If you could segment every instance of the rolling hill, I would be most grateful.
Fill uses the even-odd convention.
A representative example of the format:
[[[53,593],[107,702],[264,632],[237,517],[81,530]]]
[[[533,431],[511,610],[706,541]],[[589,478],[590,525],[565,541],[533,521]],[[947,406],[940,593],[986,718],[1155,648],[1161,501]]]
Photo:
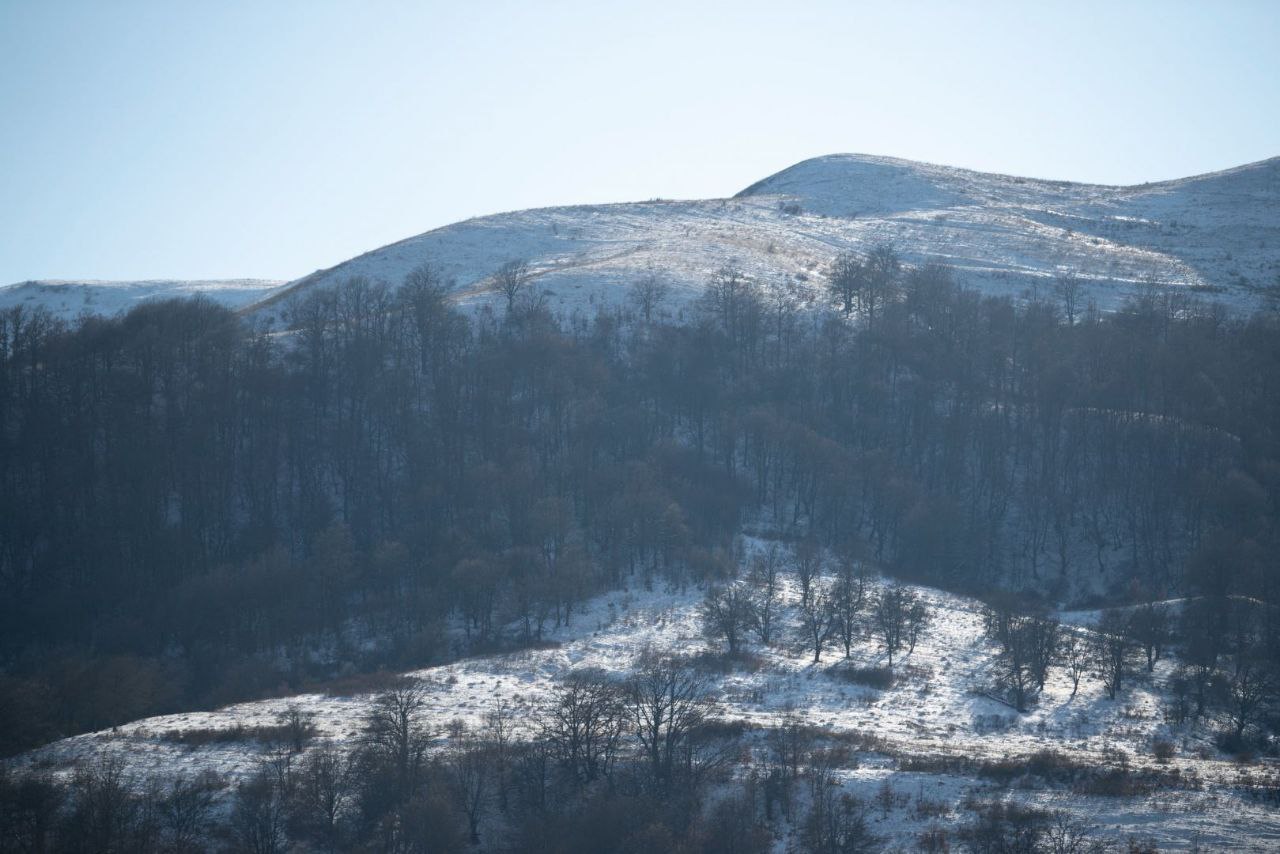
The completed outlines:
[[[699,201],[664,201],[530,210],[471,219],[401,241],[290,283],[256,310],[265,310],[355,275],[397,283],[415,266],[429,262],[452,286],[461,304],[484,304],[494,299],[492,275],[506,259],[525,259],[552,309],[569,311],[619,299],[622,285],[652,271],[672,285],[673,307],[696,296],[715,269],[729,263],[761,282],[818,282],[835,254],[890,242],[912,264],[936,259],[954,266],[964,282],[993,293],[1018,295],[1069,270],[1084,279],[1090,296],[1104,309],[1115,308],[1144,278],[1247,310],[1260,303],[1262,289],[1275,284],[1280,273],[1280,158],[1193,178],[1126,188],[1017,178],[867,155],[834,155],[805,161],[754,184],[731,198]]]
[[[720,266],[733,265],[760,283],[818,284],[835,254],[890,242],[910,264],[936,259],[954,266],[963,282],[988,292],[1018,296],[1068,271],[1085,280],[1087,294],[1104,310],[1116,307],[1144,280],[1221,302],[1237,310],[1252,310],[1280,280],[1280,158],[1184,179],[1132,186],[1103,186],[998,175],[877,156],[842,154],[809,159],[756,183],[730,198],[545,208],[477,217],[402,240],[289,282],[29,282],[0,289],[0,307],[37,301],[64,315],[114,312],[144,298],[198,292],[257,316],[278,316],[293,300],[357,275],[398,285],[413,268],[428,263],[450,284],[458,303],[476,308],[494,302],[493,275],[506,260],[525,259],[547,305],[562,314],[620,301],[626,283],[651,273],[671,284],[670,310],[678,313]]]

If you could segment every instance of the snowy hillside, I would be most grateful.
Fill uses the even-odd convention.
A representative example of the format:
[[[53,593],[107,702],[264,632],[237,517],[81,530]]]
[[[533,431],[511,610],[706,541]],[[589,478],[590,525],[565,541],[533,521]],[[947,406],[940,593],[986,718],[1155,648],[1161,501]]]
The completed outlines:
[[[1117,307],[1144,280],[1196,293],[1246,311],[1260,305],[1262,290],[1280,283],[1280,158],[1180,180],[1124,188],[1010,177],[877,156],[844,154],[806,160],[753,185],[732,198],[696,201],[662,201],[537,209],[479,217],[408,238],[286,284],[265,281],[27,282],[0,288],[0,307],[40,303],[69,318],[83,312],[110,314],[144,299],[200,293],[234,308],[253,306],[260,316],[275,316],[297,297],[357,275],[398,285],[409,271],[426,262],[451,283],[459,303],[475,308],[495,301],[493,275],[506,260],[525,259],[549,308],[564,313],[621,301],[627,283],[652,272],[673,286],[668,310],[674,314],[699,292],[716,268],[732,264],[760,282],[818,284],[836,253],[891,242],[909,263],[941,259],[959,270],[962,282],[990,292],[1017,296],[1069,270],[1084,279],[1088,295],[1104,309]]]
[[[1280,276],[1280,158],[1187,179],[1127,188],[1026,179],[863,155],[834,155],[805,161],[751,186],[729,200],[671,201],[540,209],[475,218],[404,240],[302,278],[265,302],[268,313],[306,292],[358,275],[397,284],[415,266],[429,262],[452,284],[462,304],[492,302],[493,274],[508,259],[526,259],[550,307],[566,311],[620,299],[623,284],[652,271],[673,285],[672,310],[697,294],[715,268],[732,263],[759,281],[818,281],[837,252],[891,242],[910,263],[938,259],[955,266],[965,283],[996,293],[1019,294],[1067,270],[1085,278],[1090,296],[1104,309],[1118,305],[1144,278],[1248,309],[1260,303],[1259,289],[1275,284]]]
[[[896,684],[883,690],[843,682],[828,669],[842,660],[842,650],[833,642],[818,665],[792,632],[797,620],[798,588],[786,578],[783,641],[768,647],[752,645],[747,665],[710,671],[721,718],[748,723],[761,736],[777,726],[796,721],[858,744],[855,759],[836,774],[843,789],[873,803],[888,787],[897,799],[876,817],[874,832],[908,849],[922,830],[938,820],[958,820],[965,797],[1006,798],[1072,813],[1117,840],[1133,835],[1155,839],[1163,848],[1224,847],[1234,850],[1268,850],[1280,840],[1280,814],[1249,799],[1241,785],[1258,770],[1238,766],[1214,751],[1206,733],[1191,727],[1171,729],[1162,718],[1157,688],[1174,666],[1162,661],[1153,677],[1110,702],[1097,683],[1087,679],[1075,696],[1065,674],[1052,672],[1038,707],[1024,716],[979,693],[991,680],[995,652],[983,635],[981,606],[975,601],[925,588],[916,588],[932,612],[932,623],[915,650],[898,662]],[[694,656],[710,647],[700,628],[700,591],[646,590],[637,587],[592,599],[567,626],[552,634],[553,647],[471,659],[410,674],[429,687],[428,716],[440,747],[453,720],[479,726],[500,699],[513,706],[516,719],[526,722],[567,674],[591,669],[625,679],[641,655],[652,653]],[[352,744],[373,697],[312,695],[240,704],[220,710],[159,717],[58,742],[15,760],[18,765],[60,773],[85,760],[110,756],[123,760],[130,774],[171,776],[209,771],[239,781],[254,773],[270,748],[247,737],[209,738],[206,734],[271,726],[291,704],[315,714],[318,744]],[[1046,751],[1066,752],[1075,761],[1131,773],[1160,775],[1166,787],[1151,795],[1117,797],[1079,791],[1015,774],[1015,784],[993,782],[987,763],[1028,764]],[[864,636],[853,648],[852,662],[859,665],[882,665],[883,655],[873,639]],[[1158,764],[1150,752],[1154,737],[1176,744],[1174,758]],[[182,741],[183,732],[204,734],[198,747]]]
[[[182,281],[166,280],[121,281],[85,281],[53,280],[31,281],[0,287],[0,311],[19,306],[42,306],[61,317],[71,319],[83,313],[109,316],[149,300],[201,295],[230,308],[236,309],[262,300],[283,283],[276,281],[251,279]]]

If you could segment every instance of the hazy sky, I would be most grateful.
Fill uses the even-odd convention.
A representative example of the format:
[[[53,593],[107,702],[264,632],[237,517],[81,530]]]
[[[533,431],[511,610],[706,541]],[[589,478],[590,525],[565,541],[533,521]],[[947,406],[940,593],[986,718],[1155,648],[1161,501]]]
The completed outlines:
[[[842,151],[882,154],[1030,176],[1125,184],[1183,176],[1280,155],[1280,2],[1124,3],[697,2],[309,2],[0,0],[0,284],[33,278],[296,277],[381,245],[469,216],[535,206],[670,197],[722,197],[806,157]]]

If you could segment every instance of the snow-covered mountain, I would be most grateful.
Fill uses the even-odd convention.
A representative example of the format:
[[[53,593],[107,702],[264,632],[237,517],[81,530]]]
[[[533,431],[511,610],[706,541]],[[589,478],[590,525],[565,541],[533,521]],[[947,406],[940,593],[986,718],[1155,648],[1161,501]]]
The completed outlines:
[[[652,272],[670,283],[672,312],[698,294],[716,269],[729,263],[760,282],[817,284],[837,252],[891,242],[909,263],[937,259],[955,266],[963,282],[993,293],[1017,295],[1068,270],[1085,279],[1089,296],[1105,309],[1116,307],[1144,280],[1200,294],[1246,311],[1260,305],[1263,289],[1280,284],[1280,158],[1186,179],[1124,187],[1019,178],[869,155],[841,154],[806,160],[750,186],[731,198],[544,208],[479,217],[423,233],[289,282],[31,282],[0,288],[0,307],[39,302],[62,314],[112,313],[143,299],[197,292],[259,316],[274,316],[299,297],[357,275],[398,285],[409,271],[425,262],[450,282],[460,305],[476,308],[494,301],[493,275],[506,260],[525,259],[548,306],[560,313],[620,301],[627,283]]]
[[[237,309],[260,301],[285,283],[278,281],[251,279],[198,281],[152,280],[133,281],[63,280],[27,281],[0,288],[0,311],[19,306],[43,306],[57,315],[70,319],[85,313],[93,315],[110,315],[127,310],[144,301],[173,297],[201,295],[230,308]]]
[[[565,310],[619,300],[625,283],[652,271],[672,284],[673,307],[696,295],[716,268],[730,263],[760,281],[818,281],[837,252],[889,242],[911,263],[935,259],[954,265],[964,282],[991,292],[1017,295],[1068,270],[1085,279],[1090,296],[1104,309],[1116,306],[1145,278],[1249,310],[1260,302],[1260,290],[1280,282],[1280,158],[1191,178],[1126,188],[1020,178],[864,155],[833,155],[804,161],[725,199],[548,208],[478,217],[401,241],[290,283],[261,306],[269,312],[308,292],[357,275],[398,284],[412,268],[427,262],[451,282],[462,305],[494,301],[493,274],[507,259],[526,259],[550,307]]]

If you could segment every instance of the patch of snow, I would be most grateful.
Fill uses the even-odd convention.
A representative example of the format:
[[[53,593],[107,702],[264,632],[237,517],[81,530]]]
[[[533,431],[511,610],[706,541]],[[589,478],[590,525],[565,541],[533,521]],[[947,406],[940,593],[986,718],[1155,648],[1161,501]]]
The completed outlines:
[[[22,306],[31,308],[41,306],[66,320],[71,320],[83,314],[108,316],[123,312],[143,302],[161,299],[199,295],[232,309],[238,309],[263,300],[284,283],[279,281],[251,279],[231,280],[151,280],[129,281],[67,280],[28,281],[0,287],[0,311]]]

